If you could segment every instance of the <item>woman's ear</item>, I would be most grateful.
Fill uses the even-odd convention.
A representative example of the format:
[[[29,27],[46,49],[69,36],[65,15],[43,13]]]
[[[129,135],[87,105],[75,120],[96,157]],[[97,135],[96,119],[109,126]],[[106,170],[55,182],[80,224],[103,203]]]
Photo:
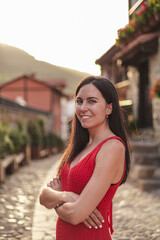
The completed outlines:
[[[112,103],[111,103],[107,105],[106,115],[110,115],[112,112]]]

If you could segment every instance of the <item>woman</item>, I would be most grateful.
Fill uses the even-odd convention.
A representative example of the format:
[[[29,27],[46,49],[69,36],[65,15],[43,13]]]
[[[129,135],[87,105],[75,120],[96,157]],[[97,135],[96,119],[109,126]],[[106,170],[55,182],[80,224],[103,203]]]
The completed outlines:
[[[40,198],[40,203],[49,209],[54,207],[59,217],[56,229],[56,239],[59,240],[103,240],[110,240],[113,232],[112,225],[112,199],[119,185],[125,182],[128,176],[130,161],[128,145],[124,126],[119,105],[119,102],[116,90],[112,83],[103,77],[98,77],[90,76],[81,81],[77,87],[75,94],[75,98],[76,104],[69,146],[67,148],[58,167],[58,173],[59,179],[53,179],[42,191]]]

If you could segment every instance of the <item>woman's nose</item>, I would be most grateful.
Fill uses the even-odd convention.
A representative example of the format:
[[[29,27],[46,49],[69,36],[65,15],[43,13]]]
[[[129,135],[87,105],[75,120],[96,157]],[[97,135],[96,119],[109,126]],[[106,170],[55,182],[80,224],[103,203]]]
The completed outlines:
[[[84,102],[81,106],[81,111],[86,112],[88,109],[86,102],[85,104]]]

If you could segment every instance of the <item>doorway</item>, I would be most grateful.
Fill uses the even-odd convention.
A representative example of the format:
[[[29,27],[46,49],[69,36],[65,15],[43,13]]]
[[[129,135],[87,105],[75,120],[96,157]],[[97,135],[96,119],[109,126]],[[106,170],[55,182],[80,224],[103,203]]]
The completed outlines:
[[[148,73],[148,59],[146,62],[140,63],[138,67],[140,79],[139,80],[139,100],[138,117],[138,124],[139,128],[152,128],[153,124],[152,117],[152,103],[150,98],[149,97],[149,93],[150,89]]]

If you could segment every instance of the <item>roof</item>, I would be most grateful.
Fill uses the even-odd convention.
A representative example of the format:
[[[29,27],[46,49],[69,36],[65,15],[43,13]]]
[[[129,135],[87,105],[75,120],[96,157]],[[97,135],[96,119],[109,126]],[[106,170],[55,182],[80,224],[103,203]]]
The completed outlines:
[[[61,91],[62,86],[65,87],[65,83],[61,79],[59,83],[57,82],[60,80],[56,79],[57,80],[53,79],[52,79],[44,81],[36,79],[34,74],[29,75],[23,74],[25,75],[22,75],[18,77],[7,82],[3,83],[0,84],[0,89],[10,84],[20,80],[21,79],[29,79],[33,81],[41,84],[49,88],[50,88],[55,91],[60,95],[63,96],[68,97],[70,96],[68,96]]]
[[[49,86],[54,87],[60,89],[58,88],[62,89],[66,87],[66,83],[64,79],[49,79],[45,80],[40,80],[43,82],[48,84]]]
[[[41,110],[40,110],[26,106],[23,106],[13,101],[3,98],[0,97],[0,105],[1,105],[14,108],[15,109],[20,109],[21,111],[32,112],[45,115],[47,116],[50,115],[50,112],[45,111]]]
[[[122,59],[124,62],[125,60],[127,61],[134,57],[138,60],[138,58],[137,57],[141,55],[139,54],[145,53],[146,55],[153,54],[156,50],[158,46],[158,43],[156,47],[156,43],[152,44],[152,48],[150,44],[150,48],[148,44],[149,43],[150,43],[157,39],[158,39],[159,33],[157,32],[151,32],[153,33],[149,33],[143,34],[139,36],[124,47],[118,52],[114,55],[113,60],[114,61],[118,60],[116,59]]]
[[[102,65],[104,63],[108,63],[112,64],[112,58],[116,53],[120,51],[120,47],[115,45],[113,45],[107,52],[94,62],[97,64]]]

